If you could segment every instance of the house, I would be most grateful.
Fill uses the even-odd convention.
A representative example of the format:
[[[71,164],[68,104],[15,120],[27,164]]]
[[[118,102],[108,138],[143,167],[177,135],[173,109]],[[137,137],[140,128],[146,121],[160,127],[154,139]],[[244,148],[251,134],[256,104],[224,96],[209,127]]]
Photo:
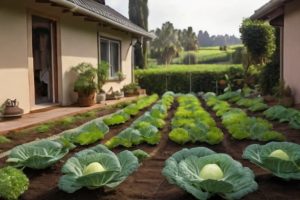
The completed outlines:
[[[120,90],[124,84],[129,84],[133,79],[133,47],[138,38],[153,38],[152,34],[137,26],[125,17],[105,4],[105,0],[1,0],[0,6],[0,105],[8,98],[16,98],[19,102],[21,107],[27,113],[43,105],[59,104],[64,106],[73,104],[76,100],[76,93],[73,92],[74,74],[70,69],[74,66],[82,62],[87,62],[96,66],[102,60],[108,61],[110,65],[110,78],[108,82],[104,87],[107,92],[112,86],[114,90]],[[118,72],[122,72],[126,76],[125,80],[121,81],[117,80]]]
[[[272,25],[280,28],[281,36],[281,80],[285,81],[286,85],[290,86],[295,97],[296,102],[300,104],[300,83],[299,85],[300,77],[300,0],[273,0],[268,3],[257,10],[251,17],[253,19],[267,20]]]

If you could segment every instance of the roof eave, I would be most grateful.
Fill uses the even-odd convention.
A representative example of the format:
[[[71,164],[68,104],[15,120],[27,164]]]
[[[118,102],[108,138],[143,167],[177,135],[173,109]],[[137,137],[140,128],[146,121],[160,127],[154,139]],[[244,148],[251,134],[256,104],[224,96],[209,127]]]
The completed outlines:
[[[131,33],[139,35],[149,39],[154,39],[155,36],[153,34],[146,31],[140,31],[134,30],[124,25],[118,23],[105,17],[92,12],[88,10],[70,2],[65,0],[50,0],[51,2],[59,4],[68,8],[73,12],[77,12],[94,18],[99,20],[100,21],[105,22],[109,24],[113,25],[123,30],[131,32]]]
[[[249,18],[253,19],[266,20],[268,19],[268,15],[272,12],[282,7],[286,2],[291,1],[289,0],[273,0],[262,6],[262,7],[255,11],[255,13]]]

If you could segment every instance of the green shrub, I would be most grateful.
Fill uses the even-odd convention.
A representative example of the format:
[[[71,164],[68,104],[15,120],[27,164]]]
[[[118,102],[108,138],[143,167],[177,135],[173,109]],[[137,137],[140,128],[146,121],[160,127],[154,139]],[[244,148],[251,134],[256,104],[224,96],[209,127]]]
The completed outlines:
[[[12,167],[6,167],[1,169],[0,170],[0,197],[7,200],[17,200],[19,196],[23,194],[28,188],[29,184],[29,181],[25,174],[21,171]]]
[[[207,92],[216,91],[216,81],[223,79],[225,73],[229,75],[233,79],[238,79],[242,78],[243,73],[241,68],[237,67],[233,67],[221,70],[220,71],[216,70],[201,70],[187,69],[188,67],[183,70],[174,69],[166,70],[157,69],[153,70],[140,70],[136,71],[136,78],[142,88],[146,89],[149,94],[153,93],[162,94],[167,91],[172,91],[176,93],[183,93],[196,92],[202,91]],[[235,85],[232,87],[235,89],[239,86]],[[223,91],[220,87],[218,92]]]

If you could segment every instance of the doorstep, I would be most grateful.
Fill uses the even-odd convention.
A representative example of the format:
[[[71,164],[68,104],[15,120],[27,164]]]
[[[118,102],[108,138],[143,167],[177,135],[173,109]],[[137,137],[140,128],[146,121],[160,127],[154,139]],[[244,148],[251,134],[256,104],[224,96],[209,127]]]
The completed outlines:
[[[114,105],[120,103],[134,100],[138,98],[138,96],[134,96],[136,97],[126,97],[119,100],[109,100],[102,104],[95,104],[94,106],[88,107],[76,107],[72,106],[68,107],[51,107],[51,109],[39,110],[39,112],[32,112],[28,114],[24,114],[21,118],[17,118],[9,120],[6,120],[0,121],[0,135],[5,134],[9,132],[19,130],[40,124],[53,120],[57,120],[64,117],[78,114],[90,111],[95,109],[104,108],[107,106]]]

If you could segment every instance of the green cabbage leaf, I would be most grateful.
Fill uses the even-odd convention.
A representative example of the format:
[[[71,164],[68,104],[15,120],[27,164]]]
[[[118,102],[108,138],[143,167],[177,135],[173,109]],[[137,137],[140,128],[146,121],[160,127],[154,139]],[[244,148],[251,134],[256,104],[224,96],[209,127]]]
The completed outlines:
[[[15,167],[26,167],[34,169],[44,169],[51,166],[57,162],[65,156],[69,151],[69,149],[65,147],[60,143],[55,141],[45,140],[39,140],[41,141],[36,141],[18,146],[12,149],[11,153],[10,153],[6,162],[7,162]]]
[[[265,145],[260,145],[256,144],[248,146],[244,151],[243,158],[249,160],[253,163],[269,171],[274,175],[281,178],[286,180],[295,179],[300,180],[300,145],[294,143],[286,142],[272,142]],[[276,156],[271,156],[273,152],[278,151],[284,152],[284,156],[280,155],[275,157]]]
[[[62,173],[64,174],[60,179],[58,184],[58,188],[68,193],[73,193],[80,189],[84,187],[90,189],[94,189],[102,187],[113,188],[117,187],[121,183],[131,174],[136,170],[139,166],[138,158],[131,152],[126,150],[116,155],[112,152],[102,145],[98,145],[94,147],[87,149],[75,154],[75,156],[67,160],[65,164],[62,169]],[[104,171],[92,173],[84,175],[84,169],[92,163],[99,163],[104,169]]]
[[[174,184],[191,194],[198,199],[205,200],[215,195],[218,195],[225,199],[239,199],[252,192],[257,191],[258,186],[254,179],[255,178],[253,172],[248,168],[244,167],[238,162],[234,160],[227,154],[218,154],[208,148],[202,147],[196,147],[198,148],[184,149],[174,154],[165,162],[165,166],[162,173],[167,179],[169,183]],[[203,172],[204,168],[210,165],[214,165],[219,167],[220,171],[211,171],[204,177],[200,175],[208,172]],[[218,180],[213,179],[218,176]],[[208,177],[212,176],[212,178]]]

